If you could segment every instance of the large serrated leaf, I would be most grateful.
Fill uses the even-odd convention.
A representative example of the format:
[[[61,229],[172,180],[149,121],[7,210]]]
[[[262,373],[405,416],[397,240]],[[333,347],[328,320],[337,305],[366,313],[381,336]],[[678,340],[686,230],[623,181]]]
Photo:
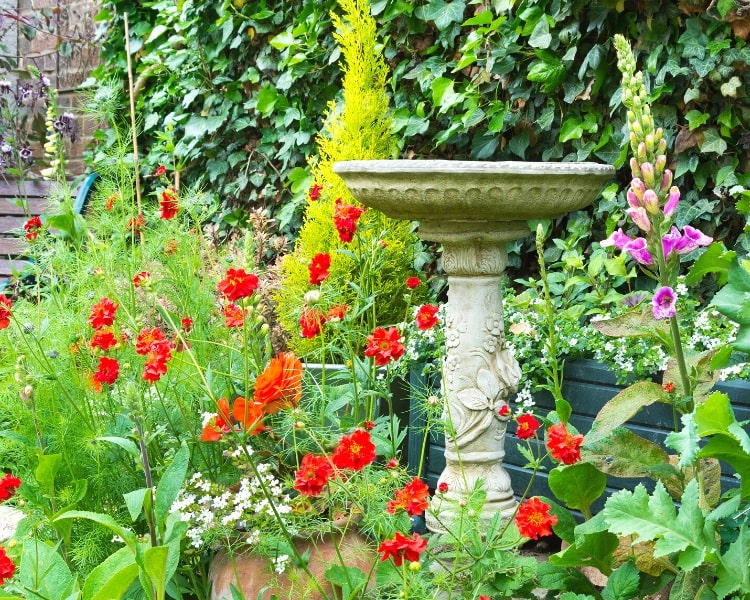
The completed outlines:
[[[667,435],[665,443],[668,447],[679,452],[680,456],[678,466],[684,468],[691,464],[695,458],[698,450],[700,439],[697,428],[694,422],[692,413],[682,415],[682,429],[678,432],[671,432]]]
[[[591,429],[585,436],[586,444],[595,442],[607,436],[615,429],[625,424],[644,407],[660,402],[669,404],[671,399],[668,393],[659,385],[653,382],[642,381],[634,384],[623,390],[607,402],[601,409],[594,420]]]
[[[746,597],[750,592],[750,564],[748,560],[750,556],[750,535],[745,523],[741,527],[737,538],[720,557],[716,572],[717,580],[714,591],[720,599],[732,594],[743,592],[742,597]]]
[[[712,527],[706,527],[705,516],[699,506],[699,491],[697,481],[693,480],[686,485],[681,501],[679,513],[662,483],[658,482],[651,497],[640,483],[633,492],[622,490],[612,495],[607,501],[603,512],[612,532],[621,536],[634,536],[634,542],[656,541],[654,548],[654,557],[665,556],[674,553],[680,553],[679,567],[687,571],[694,569],[702,563],[708,553],[717,551],[716,541],[712,534]]]
[[[605,438],[601,438],[592,443],[585,443],[582,453],[584,460],[591,462],[601,471],[613,476],[629,478],[648,477],[659,479],[670,477],[669,472],[662,469],[669,461],[668,456],[663,448],[625,428],[618,428]]]

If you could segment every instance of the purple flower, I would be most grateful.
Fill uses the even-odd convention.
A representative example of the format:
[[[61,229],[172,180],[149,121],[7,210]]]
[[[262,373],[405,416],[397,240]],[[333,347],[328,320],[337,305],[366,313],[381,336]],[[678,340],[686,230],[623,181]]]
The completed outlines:
[[[664,215],[666,218],[670,218],[676,210],[679,202],[680,196],[680,189],[676,186],[671,186],[669,195],[664,207]]]
[[[651,223],[645,208],[641,206],[637,208],[630,208],[626,210],[626,212],[634,223],[639,227],[642,231],[647,232],[651,230]]]
[[[634,260],[643,265],[652,265],[654,261],[652,256],[647,247],[647,241],[643,238],[635,238],[623,246],[623,250],[628,252]]]
[[[669,232],[662,237],[663,254],[666,260],[672,252],[679,252],[678,248],[682,242],[682,235],[676,227],[672,226]]]
[[[688,253],[699,247],[707,246],[713,242],[713,238],[705,235],[700,231],[686,224],[683,229],[683,240],[682,247],[677,253]]]
[[[618,230],[613,232],[607,239],[601,241],[600,244],[601,247],[608,247],[613,246],[619,250],[623,250],[628,243],[633,240],[623,232],[621,227]]]
[[[677,297],[673,289],[668,286],[662,286],[656,290],[652,300],[652,311],[654,318],[658,320],[661,319],[674,317],[676,314],[676,308],[675,308]]]

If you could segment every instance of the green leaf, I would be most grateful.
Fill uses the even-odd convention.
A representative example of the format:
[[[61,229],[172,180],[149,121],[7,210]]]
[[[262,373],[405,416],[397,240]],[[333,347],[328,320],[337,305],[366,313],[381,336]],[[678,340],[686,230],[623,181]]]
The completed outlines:
[[[680,455],[678,466],[681,468],[685,468],[691,464],[695,459],[699,446],[700,439],[693,418],[693,414],[684,414],[681,418],[683,426],[679,432],[670,432],[666,438],[665,443],[668,447],[677,451]]]
[[[54,494],[55,484],[55,478],[62,464],[62,454],[48,454],[50,455],[41,454],[38,458],[38,465],[35,471],[35,477],[37,482],[44,492],[49,495]]]
[[[135,561],[135,557],[131,549],[127,547],[123,547],[109,557],[90,572],[86,578],[83,589],[83,600],[120,600],[138,575],[138,567]]]
[[[730,544],[726,552],[720,557],[716,572],[717,580],[713,591],[721,598],[740,592],[743,597],[750,593],[750,563],[748,559],[750,555],[750,535],[747,528],[747,524],[743,521],[736,540]]]
[[[158,524],[163,524],[183,484],[190,457],[190,451],[186,444],[183,443],[170,464],[164,472],[160,479],[156,489],[155,506],[155,516]]]
[[[703,153],[714,153],[720,156],[727,150],[727,142],[723,139],[715,128],[710,128],[703,131],[703,140],[699,144],[700,151]]]
[[[462,96],[454,91],[454,81],[444,77],[437,77],[431,84],[433,103],[436,107],[439,107],[439,113],[444,112],[459,102]]]
[[[563,63],[556,55],[548,50],[537,51],[539,59],[532,62],[527,74],[527,80],[534,82],[540,82],[544,83],[544,91],[549,92],[554,91],[562,82],[567,74]]]
[[[571,567],[590,566],[596,568],[605,575],[609,575],[612,571],[613,555],[619,546],[619,541],[616,535],[605,531],[584,536],[582,542],[571,545],[560,552],[549,557],[550,562],[555,565],[563,567]]]
[[[640,381],[619,392],[602,407],[595,418],[590,430],[586,435],[586,443],[592,443],[610,434],[614,429],[623,425],[642,409],[657,402],[670,403],[671,398],[661,385],[648,381]]]
[[[734,469],[740,479],[740,492],[743,499],[747,500],[750,496],[750,455],[744,451],[737,440],[732,437],[724,435],[715,435],[708,442],[697,454],[697,458],[714,458],[725,461]]]
[[[550,31],[549,23],[546,17],[543,16],[536,24],[529,38],[528,43],[531,47],[543,49],[549,48],[552,41],[552,37]]]
[[[735,258],[729,266],[728,275],[728,283],[716,293],[710,304],[723,314],[739,324],[750,324],[750,274]]]
[[[688,122],[688,126],[691,131],[704,124],[709,120],[710,114],[706,113],[696,110],[691,110],[684,116]]]
[[[453,23],[460,23],[463,19],[464,10],[466,5],[465,0],[454,0],[450,2],[446,2],[443,0],[430,0],[429,5],[418,9],[418,16],[426,20],[434,21],[435,25],[440,31],[444,30]]]
[[[109,442],[121,447],[137,461],[140,461],[140,452],[137,446],[133,440],[126,438],[115,436],[104,436],[102,437],[95,438],[96,441],[104,441]]]
[[[67,519],[82,518],[90,520],[106,527],[121,537],[123,540],[131,549],[135,549],[136,543],[136,535],[131,531],[120,525],[114,518],[109,515],[100,513],[96,513],[88,511],[69,511],[57,518],[56,521]]]
[[[727,284],[729,269],[733,260],[736,256],[735,250],[727,250],[722,242],[712,242],[705,250],[692,266],[689,270],[685,280],[686,284],[691,286],[699,284],[704,276],[709,273],[717,273],[717,282],[721,285]]]
[[[201,139],[205,136],[216,132],[226,121],[226,115],[219,115],[207,117],[192,115],[185,125],[184,134],[186,138],[192,138]]]
[[[328,581],[335,586],[341,589],[342,594],[342,598],[354,598],[360,596],[359,592],[365,588],[368,580],[367,576],[357,567],[334,564],[326,569],[325,576]]]
[[[155,546],[147,549],[143,555],[143,563],[141,566],[153,588],[156,592],[156,600],[163,600],[165,596],[165,590],[167,581],[170,576],[167,571],[167,564],[169,552],[169,548],[165,546]]]
[[[649,477],[654,479],[669,478],[673,475],[669,470],[665,471],[664,467],[669,464],[668,456],[663,448],[651,441],[639,436],[628,429],[622,427],[615,430],[608,436],[591,443],[585,442],[583,452],[584,460],[591,462],[601,471],[616,477]]]
[[[159,24],[154,27],[151,32],[145,43],[149,43],[153,41],[163,33],[167,31],[167,27],[163,24]]]
[[[598,331],[604,335],[611,337],[651,337],[659,341],[665,335],[669,334],[668,324],[661,320],[657,321],[654,317],[650,306],[644,308],[641,312],[636,311],[628,312],[610,319],[592,321],[591,325]]]
[[[259,90],[256,103],[256,109],[264,116],[269,116],[273,111],[280,96],[275,88],[269,85],[267,85]]]
[[[149,488],[141,488],[125,494],[124,495],[126,505],[132,521],[136,520],[140,514],[142,509],[145,496],[150,491]]]
[[[21,562],[17,578],[20,584],[32,592],[26,597],[35,598],[66,598],[78,585],[58,550],[58,546],[35,539],[29,539],[24,542]]]
[[[560,142],[564,142],[575,139],[580,139],[584,132],[583,126],[581,121],[574,117],[568,117],[563,123],[560,130],[559,139]]]
[[[590,505],[603,494],[606,486],[606,475],[597,469],[593,464],[586,462],[579,462],[568,466],[559,466],[551,470],[549,474],[548,485],[556,497],[570,508],[580,510],[585,514],[589,514]]]
[[[606,586],[602,591],[602,600],[626,600],[638,597],[640,580],[639,571],[633,562],[627,561],[615,570],[608,578]]]
[[[737,0],[719,0],[716,7],[722,19],[726,17],[729,11],[737,7]]]
[[[682,496],[680,510],[677,512],[673,501],[661,482],[657,482],[653,495],[649,496],[644,486],[639,483],[633,492],[621,490],[612,495],[605,504],[604,517],[608,523],[610,531],[620,536],[634,536],[634,543],[655,541],[653,553],[656,558],[674,553],[681,553],[676,565],[687,571],[694,569],[702,563],[708,552],[715,552],[717,549],[712,527],[705,527],[705,518],[699,506],[699,493],[697,481],[693,479],[686,486]]]

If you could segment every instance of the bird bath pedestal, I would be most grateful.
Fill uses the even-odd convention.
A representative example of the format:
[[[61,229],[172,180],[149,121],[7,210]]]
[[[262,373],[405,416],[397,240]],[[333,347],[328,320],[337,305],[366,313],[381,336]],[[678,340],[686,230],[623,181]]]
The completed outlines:
[[[446,531],[455,520],[457,510],[480,480],[487,497],[480,518],[489,522],[499,511],[507,519],[517,507],[508,474],[503,466],[505,433],[509,418],[503,409],[516,391],[520,373],[517,361],[505,348],[501,288],[501,278],[507,263],[506,243],[529,234],[527,220],[553,218],[589,205],[615,171],[611,166],[588,163],[476,162],[434,160],[339,161],[333,167],[357,200],[393,218],[419,221],[418,235],[424,240],[439,242],[443,247],[443,267],[448,276],[448,297],[445,328],[446,352],[443,365],[446,435],[446,466],[437,484],[447,484],[447,492],[435,495],[426,519],[429,530]]]

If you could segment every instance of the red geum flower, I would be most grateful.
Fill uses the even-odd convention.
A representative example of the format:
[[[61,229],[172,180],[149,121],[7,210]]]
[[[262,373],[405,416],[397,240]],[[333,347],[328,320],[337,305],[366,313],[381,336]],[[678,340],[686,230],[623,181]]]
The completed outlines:
[[[119,365],[118,360],[104,356],[100,358],[97,370],[93,375],[93,380],[100,384],[104,384],[113,385],[119,374]]]
[[[166,166],[164,165],[159,165],[153,174],[152,177],[157,178],[163,176],[166,172]]]
[[[160,219],[169,220],[175,217],[178,212],[178,195],[174,187],[169,187],[162,191],[160,203]]]
[[[421,306],[418,310],[415,318],[417,326],[420,330],[428,330],[435,326],[438,322],[437,314],[440,308],[436,305],[426,304]]]
[[[332,457],[333,462],[336,467],[342,469],[360,470],[375,460],[376,456],[376,449],[371,439],[370,433],[363,429],[356,429],[353,433],[342,437],[337,446]]]
[[[142,378],[150,383],[154,383],[160,379],[167,371],[167,363],[171,360],[174,344],[170,341],[166,339],[152,342],[149,350],[146,356]]]
[[[263,422],[264,412],[262,406],[256,402],[246,401],[244,397],[237,397],[234,402],[232,411],[232,415],[237,422],[242,426],[243,430],[249,431],[253,436],[263,430]]]
[[[438,487],[438,491],[441,493],[447,493],[449,488],[449,487],[448,483],[443,481],[439,483]]]
[[[523,440],[533,437],[540,426],[540,422],[530,413],[524,413],[517,418],[516,438]]]
[[[127,231],[132,233],[134,236],[140,232],[141,228],[145,226],[145,220],[143,215],[141,213],[135,217],[130,218],[126,226]]]
[[[12,307],[13,305],[11,299],[4,294],[0,294],[0,330],[7,328],[10,324],[10,318],[12,314]]]
[[[98,330],[106,326],[110,326],[113,324],[116,314],[117,309],[119,305],[114,303],[111,299],[105,297],[92,307],[88,321],[93,328]]]
[[[307,338],[314,338],[319,334],[323,325],[326,321],[326,317],[320,309],[312,308],[303,308],[300,318],[301,336]]]
[[[165,334],[161,330],[159,327],[149,329],[144,327],[138,334],[136,338],[135,351],[140,355],[147,355],[151,350],[153,345],[166,340]]]
[[[4,501],[12,497],[21,485],[21,480],[10,473],[6,473],[0,481],[0,502]]]
[[[391,514],[396,514],[400,508],[405,510],[409,516],[413,516],[421,514],[429,507],[429,488],[427,484],[423,483],[419,477],[414,477],[412,481],[403,488],[395,491],[395,499],[388,502],[386,511]]]
[[[237,269],[229,268],[226,273],[226,277],[218,283],[217,290],[229,300],[233,302],[245,297],[250,297],[258,287],[259,281],[258,277],[252,273],[248,273],[242,268]]]
[[[110,211],[113,209],[115,201],[119,198],[119,192],[117,191],[112,194],[106,199],[104,208],[106,211]]]
[[[583,441],[583,435],[579,434],[574,435],[568,432],[564,424],[557,424],[550,426],[547,430],[547,439],[546,446],[553,458],[566,465],[573,464],[581,460],[581,455],[580,451]]]
[[[300,401],[302,394],[302,365],[298,357],[292,352],[283,352],[271,359],[267,367],[256,379],[254,393],[254,401],[262,406],[265,414],[274,414],[282,409],[296,406]]]
[[[335,227],[339,235],[341,241],[346,243],[351,242],[356,231],[356,224],[364,210],[363,208],[348,204],[343,202],[341,198],[337,198],[335,205],[333,218]]]
[[[316,201],[319,199],[321,190],[322,190],[322,186],[318,184],[314,184],[310,190],[309,193],[309,199],[312,201]]]
[[[387,330],[381,327],[377,327],[367,339],[367,346],[365,350],[365,356],[374,357],[377,366],[384,366],[391,362],[399,359],[404,353],[405,349],[401,341],[400,333],[396,327],[391,327]]]
[[[333,306],[328,310],[327,317],[327,321],[342,321],[344,318],[348,309],[348,304],[338,304]]]
[[[421,279],[420,278],[415,276],[411,276],[406,279],[406,286],[410,289],[414,289],[418,287],[421,283]]]
[[[295,474],[295,479],[294,488],[302,494],[308,496],[317,496],[321,494],[329,480],[334,476],[334,469],[329,458],[325,456],[319,456],[308,454],[303,457],[299,468]]]
[[[233,302],[229,302],[222,310],[225,320],[225,325],[229,328],[239,328],[244,326],[245,310]]]
[[[27,221],[22,228],[26,231],[25,238],[28,241],[34,241],[37,237],[43,226],[42,222],[39,216],[34,216],[27,220]]]
[[[510,415],[510,407],[506,404],[504,404],[498,411],[498,415],[501,417],[505,417],[509,415]]]
[[[150,273],[146,271],[142,271],[137,274],[133,277],[133,283],[135,288],[146,287],[150,285],[151,281],[151,277]]]
[[[380,560],[384,561],[391,557],[393,558],[394,565],[400,567],[405,559],[410,562],[418,561],[421,553],[426,550],[427,544],[427,540],[421,537],[418,533],[414,533],[411,538],[404,535],[397,531],[393,540],[387,540],[381,543],[378,552],[383,554]]]
[[[674,382],[670,381],[665,383],[664,383],[662,387],[667,393],[671,393],[675,391],[675,386]]]
[[[110,327],[104,327],[94,332],[90,341],[90,348],[99,348],[104,352],[117,345],[119,341]]]
[[[13,577],[16,567],[14,563],[8,556],[4,547],[0,546],[0,586],[2,586],[5,582]]]
[[[536,497],[531,497],[519,506],[515,516],[515,522],[521,535],[534,540],[552,534],[551,527],[555,525],[558,520],[556,516],[549,513],[551,506]]]
[[[184,317],[181,321],[181,325],[182,329],[185,333],[189,333],[192,329],[193,324],[193,320],[189,317]]]
[[[329,272],[331,261],[331,256],[327,253],[318,253],[313,257],[310,265],[309,266],[309,283],[312,285],[318,285],[324,281],[329,277]]]
[[[370,431],[375,428],[375,422],[371,420],[365,420],[362,425],[365,430]]]
[[[229,432],[231,428],[231,424],[228,401],[226,398],[222,398],[217,401],[218,413],[210,419],[204,426],[203,431],[200,438],[202,441],[212,442],[221,440],[222,435]]]

